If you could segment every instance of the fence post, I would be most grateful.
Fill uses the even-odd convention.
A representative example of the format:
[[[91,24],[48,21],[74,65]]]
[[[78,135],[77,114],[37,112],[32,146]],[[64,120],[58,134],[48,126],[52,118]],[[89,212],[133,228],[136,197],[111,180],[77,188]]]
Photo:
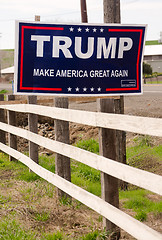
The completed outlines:
[[[118,161],[118,153],[117,148],[118,148],[117,144],[118,144],[116,132],[116,130],[103,128],[99,128],[99,141],[100,155],[102,155],[105,157]],[[102,172],[101,173],[101,189],[102,199],[114,206],[118,208],[119,208],[119,198],[118,183],[118,179],[111,176]],[[97,108],[99,112],[114,113],[118,110],[115,109],[115,103],[116,99],[110,98],[112,99],[97,99]],[[103,218],[103,225],[107,231],[111,232],[111,236],[110,239],[112,240],[116,239],[115,240],[120,238],[120,229],[116,225],[105,218]]]
[[[67,157],[56,153],[55,162],[55,168],[56,174],[57,174],[62,177],[69,181],[71,181],[71,173],[70,162],[70,158]],[[55,140],[61,142],[68,144],[69,144],[69,122],[60,120],[54,120],[55,136]],[[64,98],[60,97],[54,99],[54,105],[55,107],[64,108],[68,108],[68,98]],[[59,198],[65,197],[65,198],[69,197],[66,193],[59,189],[57,189],[57,194]]]
[[[17,150],[17,136],[12,134],[8,133],[8,139],[9,147],[13,148],[13,149]],[[16,112],[14,111],[9,111],[11,110],[7,111],[8,117],[8,124],[14,126],[16,126]],[[7,101],[10,101],[15,100],[15,96],[13,95],[7,95]],[[11,156],[9,156],[9,160],[12,161],[17,161],[16,159]]]
[[[124,131],[116,130],[116,139],[118,148],[117,149],[117,158],[118,160],[116,161],[122,162],[120,163],[126,164],[126,132]],[[124,102],[123,98],[125,97],[121,96],[120,97],[119,99],[115,99],[114,104],[115,104],[114,108],[115,106],[115,113],[118,114],[124,114]],[[119,187],[123,190],[127,190],[127,185],[129,185],[125,182],[121,180],[119,182]]]
[[[6,144],[6,133],[4,131],[0,130],[0,142],[4,144]],[[4,109],[0,109],[0,122],[5,122],[5,113]],[[0,101],[4,101],[4,94],[0,94]]]
[[[28,123],[29,131],[30,131],[37,134],[38,132],[38,116],[35,114],[33,114],[29,113],[28,116]],[[39,163],[38,152],[38,145],[30,141],[29,142],[29,156],[34,162]],[[28,95],[28,104],[37,104],[37,96],[30,95],[29,97]],[[35,21],[40,21],[40,16],[35,16]]]
[[[30,131],[37,134],[38,132],[38,116],[35,114],[33,114],[29,113],[28,116],[28,121],[29,131]],[[38,159],[38,145],[30,141],[29,142],[29,156],[33,161],[37,163],[39,162]],[[28,96],[28,104],[37,104],[37,96]]]

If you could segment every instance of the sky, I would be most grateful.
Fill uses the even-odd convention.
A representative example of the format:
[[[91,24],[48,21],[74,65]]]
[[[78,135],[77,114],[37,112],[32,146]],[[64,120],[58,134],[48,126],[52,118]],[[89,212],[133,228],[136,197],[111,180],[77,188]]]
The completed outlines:
[[[42,22],[65,23],[81,23],[80,4],[80,0],[15,0],[0,0],[0,49],[15,49],[15,20],[34,21],[35,15],[40,15]],[[146,40],[158,40],[160,37],[160,32],[162,32],[162,0],[121,0],[121,24],[148,24]],[[103,23],[103,0],[87,0],[87,4],[88,20],[89,23]]]

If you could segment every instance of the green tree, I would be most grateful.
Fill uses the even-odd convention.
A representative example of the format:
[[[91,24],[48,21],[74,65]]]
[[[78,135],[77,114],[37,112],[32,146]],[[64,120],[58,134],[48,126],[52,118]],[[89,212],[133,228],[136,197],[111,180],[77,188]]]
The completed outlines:
[[[152,68],[150,64],[143,62],[143,71],[144,79],[144,83],[146,83],[146,75],[152,75]]]

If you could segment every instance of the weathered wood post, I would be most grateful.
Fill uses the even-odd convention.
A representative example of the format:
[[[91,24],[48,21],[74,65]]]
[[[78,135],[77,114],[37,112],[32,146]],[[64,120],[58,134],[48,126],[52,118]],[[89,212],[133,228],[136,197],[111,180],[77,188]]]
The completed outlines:
[[[13,148],[13,149],[17,150],[17,136],[10,133],[8,133],[8,139],[9,147]],[[7,111],[8,123],[9,125],[16,126],[16,112],[12,111]],[[7,95],[7,101],[10,101],[15,100],[15,95]],[[16,159],[11,156],[9,156],[9,160],[12,161],[17,161]]]
[[[108,158],[118,161],[118,149],[119,147],[117,139],[116,130],[111,129],[99,128],[99,143],[100,155],[102,155]],[[118,208],[119,208],[119,198],[118,183],[118,179],[111,176],[102,172],[101,173],[101,196],[105,201]],[[112,113],[116,113],[115,103],[116,99],[110,98],[112,99],[97,99],[97,107],[99,112]],[[103,219],[103,227],[107,230],[105,231],[111,232],[112,236],[109,238],[113,240],[121,238],[120,237],[120,231],[119,229],[115,224],[104,218]]]
[[[122,163],[126,164],[126,133],[127,132],[123,131],[116,130],[116,132],[118,144],[117,143],[118,148],[117,155],[118,153],[117,157],[118,161]],[[115,100],[115,106],[116,112],[114,113],[119,114],[124,114],[124,98],[122,95],[120,98]],[[127,185],[129,185],[125,182],[121,180],[119,182],[119,187],[123,190],[127,190]]]
[[[87,23],[88,21],[87,8],[86,4],[86,0],[82,0],[80,1],[81,11],[81,18],[83,23]]]
[[[110,129],[99,129],[99,136],[100,154],[106,157],[117,161],[124,162],[126,161],[125,146],[126,141],[125,140],[125,133],[118,131]],[[119,208],[119,200],[118,179],[110,176],[104,173],[101,173],[101,180],[102,198],[114,206]],[[119,97],[118,99],[114,98],[105,99],[101,99],[97,100],[98,111],[110,113],[120,113],[120,114],[124,113],[124,97]],[[120,0],[103,0],[104,8],[104,23],[120,23]],[[107,219],[103,219],[103,224],[106,230],[112,232],[110,239],[115,240],[120,238],[120,229],[114,224]]]
[[[28,123],[29,131],[30,131],[37,134],[38,132],[38,116],[35,114],[33,114],[29,113],[28,116]],[[29,156],[33,161],[37,163],[39,162],[38,159],[38,145],[30,141],[29,142]],[[37,96],[28,96],[28,104],[37,104]]]
[[[55,170],[56,174],[64,178],[69,181],[71,181],[71,173],[70,162],[70,158],[67,157],[56,153],[55,158]],[[55,140],[61,142],[68,144],[69,144],[69,122],[60,120],[54,120],[55,136]],[[64,108],[68,108],[68,98],[59,97],[54,99],[54,105],[55,107]],[[65,197],[65,198],[69,197],[66,193],[61,190],[57,188],[57,194],[59,198]]]
[[[6,144],[6,133],[4,131],[0,130],[0,142],[4,144]],[[0,122],[5,122],[5,113],[4,109],[0,109]],[[4,101],[4,94],[0,94],[0,101]]]
[[[33,114],[29,113],[28,116],[28,123],[29,131],[30,131],[37,134],[38,132],[38,116],[35,114]],[[34,162],[39,163],[38,152],[38,145],[30,141],[29,142],[29,156]],[[28,104],[37,104],[37,96],[36,96],[30,95],[32,96],[28,96]],[[40,16],[35,16],[35,21],[40,21]]]

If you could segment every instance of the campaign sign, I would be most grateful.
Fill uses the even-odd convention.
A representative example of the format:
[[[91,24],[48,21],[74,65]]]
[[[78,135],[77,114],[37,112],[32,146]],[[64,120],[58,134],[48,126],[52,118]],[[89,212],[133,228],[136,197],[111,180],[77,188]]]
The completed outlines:
[[[14,90],[15,94],[50,94],[64,96],[94,96],[113,95],[138,94],[142,92],[142,67],[143,49],[145,37],[145,32],[146,26],[142,25],[134,25],[104,24],[100,25],[86,24],[53,24],[37,22],[26,22],[16,21],[16,38],[15,61],[15,81]]]

